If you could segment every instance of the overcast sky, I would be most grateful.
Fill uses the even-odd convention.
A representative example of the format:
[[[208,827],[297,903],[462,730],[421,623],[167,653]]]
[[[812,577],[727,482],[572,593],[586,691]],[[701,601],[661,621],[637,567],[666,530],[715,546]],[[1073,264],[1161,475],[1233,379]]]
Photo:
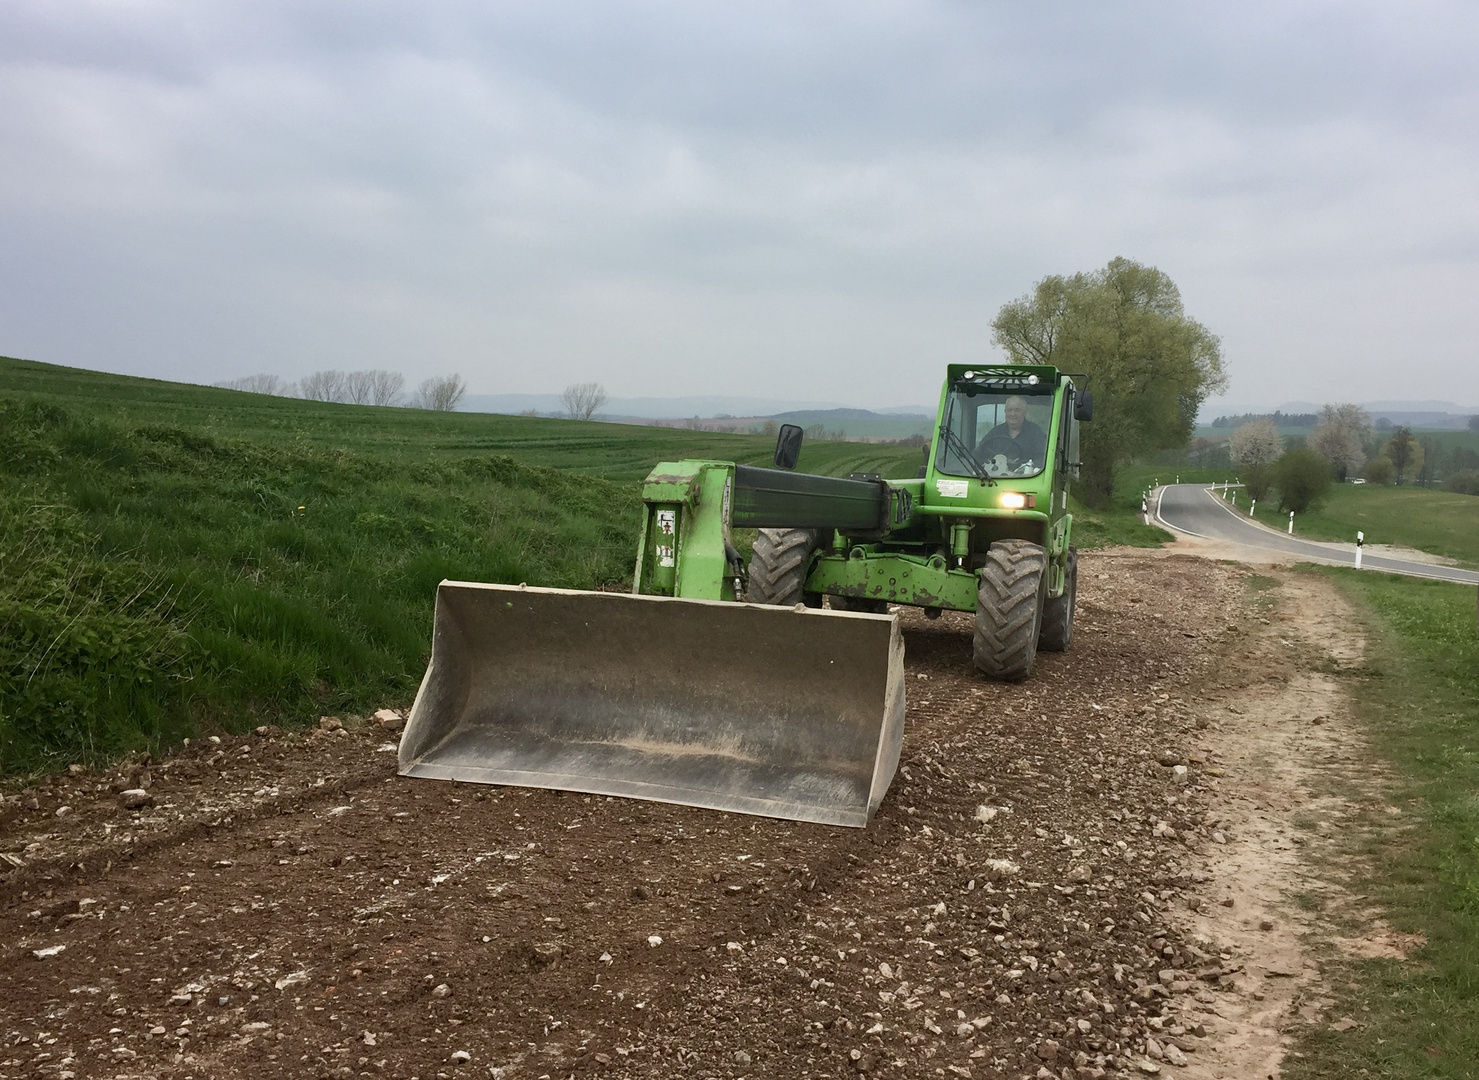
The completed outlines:
[[[1221,336],[1232,382],[1224,403],[1422,398],[1479,405],[1479,6],[1462,2],[1322,3],[744,3],[251,0],[4,0],[0,15],[0,354],[199,383],[268,371],[292,379],[320,368],[388,367],[417,379],[456,370],[476,393],[557,392],[571,381],[600,380],[614,396],[733,393],[875,405],[934,402],[944,363],[989,358],[993,314],[1044,275],[1094,269],[1121,255],[1162,268],[1180,285],[1188,312]]]

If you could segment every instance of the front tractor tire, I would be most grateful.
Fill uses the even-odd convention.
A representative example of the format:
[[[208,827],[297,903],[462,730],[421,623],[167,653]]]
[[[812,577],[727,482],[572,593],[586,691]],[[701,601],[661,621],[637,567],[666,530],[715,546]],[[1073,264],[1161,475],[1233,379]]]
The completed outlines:
[[[812,552],[819,546],[820,538],[817,530],[801,529],[760,529],[754,545],[748,572],[747,600],[752,603],[787,606],[803,603],[810,607],[821,607],[821,594],[805,593],[804,586],[810,567]]]
[[[1070,548],[1067,559],[1064,592],[1058,598],[1048,598],[1044,603],[1042,625],[1038,646],[1042,651],[1063,652],[1069,648],[1076,608],[1077,550]]]
[[[988,678],[1004,681],[1021,681],[1031,674],[1042,629],[1047,563],[1046,551],[1042,546],[1021,540],[1008,540],[991,544],[985,565],[980,572],[973,644],[974,664]]]

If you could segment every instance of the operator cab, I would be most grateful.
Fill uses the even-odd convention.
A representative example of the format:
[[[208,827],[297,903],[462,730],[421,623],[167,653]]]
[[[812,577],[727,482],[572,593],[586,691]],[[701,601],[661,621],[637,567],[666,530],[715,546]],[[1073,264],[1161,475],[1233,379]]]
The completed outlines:
[[[936,471],[951,476],[1032,477],[1044,472],[1047,462],[1048,435],[1052,425],[1055,385],[1034,374],[1013,375],[996,372],[967,372],[953,383],[948,394],[935,465]]]

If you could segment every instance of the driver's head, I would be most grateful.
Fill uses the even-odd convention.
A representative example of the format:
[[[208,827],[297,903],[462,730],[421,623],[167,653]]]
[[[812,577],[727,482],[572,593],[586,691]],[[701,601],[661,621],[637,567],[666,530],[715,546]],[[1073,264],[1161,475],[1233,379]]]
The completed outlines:
[[[1027,410],[1026,401],[1020,396],[1014,395],[1007,398],[1004,404],[1004,414],[1009,427],[1015,431],[1021,426],[1025,419]]]

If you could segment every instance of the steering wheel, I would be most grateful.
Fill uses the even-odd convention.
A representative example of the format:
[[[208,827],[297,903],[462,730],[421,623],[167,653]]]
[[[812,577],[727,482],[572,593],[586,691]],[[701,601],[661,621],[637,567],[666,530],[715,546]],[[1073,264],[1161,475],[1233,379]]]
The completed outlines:
[[[1017,446],[1009,439],[998,436],[984,440],[977,450],[977,456],[985,465],[989,474],[993,476],[1005,475],[1021,467],[1023,460],[1009,455],[1015,452]]]

